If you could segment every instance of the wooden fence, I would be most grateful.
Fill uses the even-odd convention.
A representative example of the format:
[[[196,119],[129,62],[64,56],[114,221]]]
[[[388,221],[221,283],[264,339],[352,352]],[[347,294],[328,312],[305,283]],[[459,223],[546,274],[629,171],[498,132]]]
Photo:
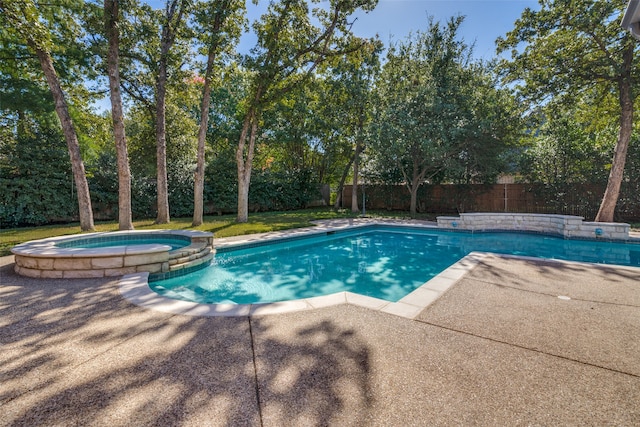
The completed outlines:
[[[593,220],[597,213],[604,191],[604,185],[580,184],[566,185],[562,190],[551,188],[542,184],[520,184],[468,185],[422,185],[418,192],[417,205],[419,212],[445,214],[467,212],[503,212],[526,213],[547,213],[583,216],[587,220]],[[410,194],[405,186],[364,185],[366,208],[408,211],[410,204]],[[619,220],[637,220],[640,216],[639,205],[630,206],[626,204],[617,214]],[[342,196],[343,207],[351,207],[352,186],[345,186]],[[358,198],[360,209],[362,209],[362,186],[358,186]]]

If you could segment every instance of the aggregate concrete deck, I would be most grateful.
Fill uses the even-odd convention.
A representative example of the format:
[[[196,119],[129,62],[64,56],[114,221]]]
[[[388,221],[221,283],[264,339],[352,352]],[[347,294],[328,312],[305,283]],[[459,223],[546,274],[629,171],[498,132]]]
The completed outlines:
[[[49,280],[23,278],[13,272],[12,257],[0,258],[0,426],[74,425],[114,426],[272,426],[579,425],[640,425],[640,269],[601,267],[591,265],[489,256],[413,320],[348,304],[297,313],[248,317],[196,317],[158,312],[133,305],[120,296],[116,279]]]

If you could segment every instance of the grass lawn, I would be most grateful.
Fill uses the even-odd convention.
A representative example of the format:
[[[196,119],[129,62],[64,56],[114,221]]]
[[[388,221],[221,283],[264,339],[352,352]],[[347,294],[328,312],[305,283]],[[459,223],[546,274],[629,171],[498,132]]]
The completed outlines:
[[[153,219],[134,221],[134,229],[192,229],[211,232],[218,238],[304,227],[313,225],[310,221],[318,219],[348,218],[360,216],[345,210],[335,210],[328,208],[320,208],[295,211],[259,213],[249,214],[249,222],[240,224],[235,222],[236,215],[210,216],[205,217],[203,225],[196,227],[191,227],[192,218],[173,218],[170,224],[156,225]],[[0,256],[11,255],[10,250],[13,246],[27,241],[63,235],[71,235],[80,233],[79,223],[65,224],[7,229],[0,231]],[[97,232],[118,231],[118,221],[101,222],[94,224]],[[409,218],[408,213],[398,212],[374,211],[376,212],[367,212],[367,216]],[[423,219],[435,219],[435,215],[422,215]]]

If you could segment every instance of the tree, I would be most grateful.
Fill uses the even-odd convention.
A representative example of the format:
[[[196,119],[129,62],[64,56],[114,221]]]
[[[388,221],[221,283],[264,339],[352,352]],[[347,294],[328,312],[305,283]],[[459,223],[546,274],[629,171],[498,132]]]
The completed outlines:
[[[183,217],[193,215],[193,191],[197,144],[196,136],[198,128],[194,112],[198,102],[199,84],[188,87],[169,91],[166,103],[166,122],[168,199],[172,214]],[[156,215],[157,211],[156,166],[155,117],[150,115],[148,109],[138,102],[134,102],[128,112],[126,122],[127,135],[133,186],[146,182],[147,192],[152,192],[153,205],[146,208],[146,217]],[[143,194],[141,200],[147,200],[150,194]],[[133,189],[137,197],[142,196]]]
[[[471,75],[463,69],[470,53],[466,45],[457,39],[457,31],[464,18],[451,18],[444,27],[430,18],[428,31],[410,35],[406,41],[390,48],[387,55],[387,59],[377,83],[379,100],[377,115],[373,124],[375,136],[372,141],[379,165],[390,163],[400,172],[404,183],[411,195],[410,212],[413,217],[417,211],[417,191],[421,184],[445,170],[450,158],[460,153],[460,143],[464,138],[465,129],[470,118],[468,83]]]
[[[353,120],[360,108],[353,109],[357,104],[356,100],[352,103],[352,89],[356,90],[355,98],[362,94],[358,89],[363,87],[354,80],[352,73],[357,66],[351,64],[349,57],[344,57],[337,63],[332,63],[326,72],[322,73],[322,79],[314,86],[320,90],[320,98],[318,102],[318,109],[314,112],[315,122],[322,120],[322,127],[324,131],[321,139],[325,179],[321,182],[330,184],[336,188],[336,197],[333,208],[337,209],[342,206],[342,194],[345,183],[350,173],[355,159],[354,140],[354,124],[358,122]],[[362,107],[370,116],[372,112],[370,103],[364,100]]]
[[[358,50],[364,43],[351,36],[348,18],[356,9],[372,10],[378,0],[361,0],[353,1],[335,0],[330,3],[329,10],[318,7],[309,14],[307,2],[300,0],[282,0],[270,3],[268,11],[254,26],[259,42],[252,52],[252,56],[246,58],[245,64],[253,73],[249,94],[245,101],[245,109],[236,156],[238,171],[238,209],[237,222],[244,222],[248,221],[248,198],[254,152],[262,113],[293,88],[302,83],[315,72],[318,66],[329,58],[335,57]],[[319,22],[320,26],[314,26],[313,21]]]
[[[607,186],[595,221],[613,222],[615,209],[620,190],[628,146],[631,137],[634,105],[637,94],[634,83],[639,77],[638,67],[633,66],[638,44],[619,24],[626,2],[599,0],[540,0],[540,10],[526,9],[515,24],[515,28],[497,42],[499,53],[511,48],[511,60],[505,60],[502,64],[506,82],[522,81],[521,94],[534,105],[543,103],[548,97],[573,95],[597,87],[616,94],[618,100],[617,111],[619,123],[619,130]],[[526,44],[523,49],[519,49],[522,43]]]
[[[201,9],[196,12],[197,33],[199,34],[206,52],[207,57],[200,108],[200,121],[198,135],[197,163],[194,184],[194,195],[193,226],[202,225],[204,206],[205,156],[205,145],[209,122],[209,110],[211,102],[211,88],[216,61],[220,55],[236,44],[239,38],[245,9],[243,1],[231,0],[211,0],[203,4]]]
[[[162,26],[158,64],[158,71],[156,83],[156,110],[157,176],[157,224],[165,224],[170,222],[169,198],[166,155],[167,151],[166,128],[166,110],[167,72],[170,50],[175,41],[176,36],[183,19],[189,0],[167,0],[164,19]]]
[[[460,138],[457,144],[458,152],[455,156],[451,156],[441,176],[443,180],[456,184],[475,184],[494,183],[498,175],[509,169],[509,155],[520,139],[522,126],[522,111],[510,89],[499,86],[493,64],[477,61],[466,66],[467,82],[459,89],[466,99],[461,110],[463,117],[466,113],[466,121],[461,122]]]
[[[65,96],[58,77],[51,54],[52,43],[49,31],[41,21],[41,16],[33,0],[0,0],[0,11],[6,21],[26,42],[30,49],[34,51],[39,61],[55,103],[55,111],[59,118],[67,145],[71,161],[74,180],[76,185],[79,210],[80,226],[83,231],[89,231],[94,229],[93,215],[89,190],[77,135],[71,117]]]
[[[108,42],[107,65],[110,92],[111,108],[116,150],[118,177],[118,206],[119,230],[133,230],[132,217],[131,194],[131,176],[130,172],[122,102],[120,91],[119,52],[119,0],[104,0],[105,30]]]
[[[155,142],[155,163],[153,167],[156,177],[156,223],[166,223],[170,222],[169,199],[169,179],[167,165],[167,155],[170,150],[167,118],[168,100],[173,93],[188,92],[187,96],[191,96],[190,79],[193,74],[186,65],[191,59],[193,53],[190,49],[189,43],[192,37],[186,25],[187,10],[191,5],[191,0],[167,0],[164,10],[155,10],[149,4],[134,0],[130,0],[122,3],[121,13],[123,17],[119,23],[120,36],[120,66],[121,89],[131,103],[131,111],[144,112],[146,116],[141,123],[127,122],[126,127],[142,124],[144,129],[151,122],[152,130],[152,138]],[[135,163],[145,163],[134,156],[134,143],[139,143],[127,129],[132,171]],[[154,154],[145,151],[146,157],[152,158]],[[191,110],[192,106],[184,104],[184,108]]]
[[[383,47],[379,40],[371,40],[358,51],[340,58],[340,59],[329,64],[325,73],[325,85],[322,115],[333,130],[328,139],[336,149],[343,149],[347,155],[343,157],[347,163],[341,163],[342,173],[337,188],[337,195],[335,207],[340,206],[341,193],[348,174],[352,170],[353,186],[351,205],[353,212],[359,212],[357,194],[358,178],[360,171],[360,162],[373,112],[374,82],[380,68],[379,56]]]
[[[528,133],[523,139],[522,150],[517,163],[519,172],[526,182],[544,184],[533,187],[544,200],[544,205],[553,208],[557,212],[578,213],[583,216],[592,212],[591,220],[595,216],[602,193],[591,188],[605,188],[609,171],[606,168],[617,132],[617,123],[598,110],[611,108],[611,102],[586,92],[571,98],[571,103],[566,103],[559,99],[555,99],[528,114]]]

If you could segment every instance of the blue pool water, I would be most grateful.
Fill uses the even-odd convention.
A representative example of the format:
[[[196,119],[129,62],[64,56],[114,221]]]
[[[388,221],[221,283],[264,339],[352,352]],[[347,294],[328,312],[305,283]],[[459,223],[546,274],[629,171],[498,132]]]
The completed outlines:
[[[231,303],[242,304],[272,302],[311,297],[343,291],[348,291],[395,302],[414,290],[471,252],[476,251],[598,263],[614,264],[640,267],[640,244],[576,240],[567,240],[551,236],[517,233],[474,233],[450,232],[434,229],[411,229],[395,227],[374,227],[276,243],[255,247],[218,252],[209,267],[184,276],[150,283],[150,287],[156,292],[170,298],[206,303]]]
[[[190,240],[185,240],[173,238],[154,237],[138,238],[132,238],[132,236],[120,236],[118,237],[107,237],[80,239],[76,239],[65,242],[58,243],[57,246],[65,248],[81,248],[86,249],[133,245],[158,244],[167,245],[171,247],[170,251],[190,245]]]

